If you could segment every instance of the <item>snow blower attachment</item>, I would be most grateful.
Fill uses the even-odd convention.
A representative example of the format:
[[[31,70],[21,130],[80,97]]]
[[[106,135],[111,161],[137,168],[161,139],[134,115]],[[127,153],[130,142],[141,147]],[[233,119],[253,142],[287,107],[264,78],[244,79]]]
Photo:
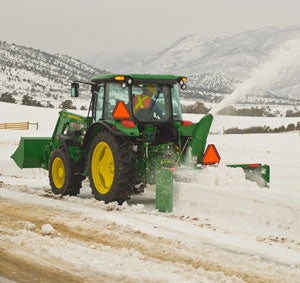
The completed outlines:
[[[159,211],[172,211],[173,205],[173,169],[184,163],[192,155],[192,167],[197,169],[219,163],[220,157],[214,145],[205,145],[213,119],[212,114],[206,114],[197,124],[182,120],[179,91],[186,88],[186,77],[170,75],[144,75],[140,74],[120,75],[109,74],[93,77],[90,82],[74,81],[71,86],[71,97],[78,97],[80,84],[91,85],[91,101],[87,117],[61,110],[52,137],[40,138],[21,138],[19,146],[11,157],[20,168],[43,168],[48,170],[50,185],[54,194],[69,195],[78,195],[83,181],[88,176],[93,195],[97,199],[107,202],[116,201],[121,203],[129,198],[133,194],[141,192],[147,184],[156,184],[156,206]],[[269,181],[269,166],[258,164],[241,164],[228,166],[244,168],[247,177],[259,176],[263,181],[261,185],[266,185]]]

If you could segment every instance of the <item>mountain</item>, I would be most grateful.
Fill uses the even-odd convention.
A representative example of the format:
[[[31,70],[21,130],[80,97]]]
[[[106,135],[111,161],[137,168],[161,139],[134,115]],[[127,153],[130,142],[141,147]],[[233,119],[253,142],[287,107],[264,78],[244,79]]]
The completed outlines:
[[[115,55],[111,55],[103,53],[91,55],[84,58],[82,60],[88,64],[92,66],[98,67],[114,73],[119,73],[126,69],[130,66],[137,64],[146,57],[149,56],[149,53],[138,53],[131,52],[116,56]]]
[[[84,59],[87,63],[63,54],[51,54],[28,47],[21,46],[0,41],[0,100],[4,97],[11,96],[17,103],[21,103],[25,95],[27,100],[36,101],[44,106],[58,106],[70,96],[70,83],[74,80],[88,80],[92,75],[107,73],[106,69],[111,72],[140,73],[171,73],[188,76],[188,89],[182,93],[184,97],[194,100],[200,100],[205,103],[217,103],[229,95],[246,79],[250,78],[254,69],[264,66],[264,62],[272,61],[285,42],[296,39],[300,40],[300,26],[290,26],[288,27],[272,27],[244,32],[232,36],[220,37],[214,39],[202,38],[196,35],[186,35],[156,54],[151,55],[143,53],[129,53],[122,56],[110,57],[103,54],[94,55]],[[264,80],[272,81],[264,90],[264,96],[258,96],[263,92],[258,89],[251,89],[246,100],[241,101],[251,104],[263,104],[267,105],[274,104],[300,105],[300,44],[296,49],[298,53],[298,61],[286,63],[279,61],[282,66],[275,66],[280,76],[272,79],[268,73],[258,77],[257,85],[263,85]],[[89,93],[87,92],[75,101],[77,108],[83,106],[88,107]]]
[[[210,89],[214,79],[221,80],[230,82],[225,89],[234,89],[233,82],[238,83],[242,82],[249,77],[255,68],[260,68],[263,63],[269,60],[274,60],[274,55],[286,41],[296,39],[300,40],[300,26],[288,26],[286,27],[270,27],[238,33],[232,36],[220,37],[214,39],[202,38],[196,35],[187,35],[179,39],[175,42],[158,53],[145,57],[139,61],[134,60],[128,61],[126,66],[123,64],[118,64],[118,59],[110,64],[115,67],[110,71],[126,72],[161,73],[181,74],[189,76],[189,80],[194,86],[199,80],[199,76],[205,76],[209,84],[206,89]],[[268,90],[280,96],[292,98],[300,98],[300,62],[295,62],[298,64],[283,67],[288,68],[287,72],[280,76],[272,82]],[[203,89],[203,82],[202,85],[199,89]],[[89,64],[94,64],[90,60]]]
[[[57,106],[65,99],[69,99],[70,95],[70,83],[74,80],[89,80],[92,75],[105,73],[105,71],[99,69],[88,65],[67,55],[59,54],[49,54],[45,52],[28,47],[21,46],[0,41],[0,66],[1,70],[0,77],[0,96],[5,93],[11,94],[14,99],[20,103],[25,94],[38,101],[44,106],[54,104],[53,106]]]

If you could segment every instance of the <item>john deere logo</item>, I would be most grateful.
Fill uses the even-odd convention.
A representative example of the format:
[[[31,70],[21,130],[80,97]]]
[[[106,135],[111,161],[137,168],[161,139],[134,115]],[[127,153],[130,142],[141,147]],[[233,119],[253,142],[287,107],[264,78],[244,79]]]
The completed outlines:
[[[75,115],[68,115],[68,118],[73,119],[80,121],[82,121],[82,118]]]

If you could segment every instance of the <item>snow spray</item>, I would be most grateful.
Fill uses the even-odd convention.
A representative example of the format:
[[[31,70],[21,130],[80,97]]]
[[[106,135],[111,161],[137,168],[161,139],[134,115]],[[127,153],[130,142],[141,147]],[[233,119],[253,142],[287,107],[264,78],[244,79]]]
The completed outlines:
[[[238,100],[242,99],[248,94],[253,91],[257,93],[262,95],[271,83],[275,81],[278,76],[286,71],[290,66],[300,64],[300,39],[296,39],[294,40],[290,40],[284,43],[275,53],[273,57],[273,60],[263,63],[261,67],[257,69],[253,70],[252,75],[237,87],[233,92],[214,107],[210,111],[211,114],[217,114],[218,112],[226,107],[231,105]]]

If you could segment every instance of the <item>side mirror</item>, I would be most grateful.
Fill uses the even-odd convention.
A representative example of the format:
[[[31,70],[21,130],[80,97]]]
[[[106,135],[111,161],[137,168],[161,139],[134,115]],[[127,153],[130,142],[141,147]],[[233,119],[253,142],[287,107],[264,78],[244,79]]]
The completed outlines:
[[[79,97],[79,83],[77,82],[73,82],[71,85],[71,97]]]

